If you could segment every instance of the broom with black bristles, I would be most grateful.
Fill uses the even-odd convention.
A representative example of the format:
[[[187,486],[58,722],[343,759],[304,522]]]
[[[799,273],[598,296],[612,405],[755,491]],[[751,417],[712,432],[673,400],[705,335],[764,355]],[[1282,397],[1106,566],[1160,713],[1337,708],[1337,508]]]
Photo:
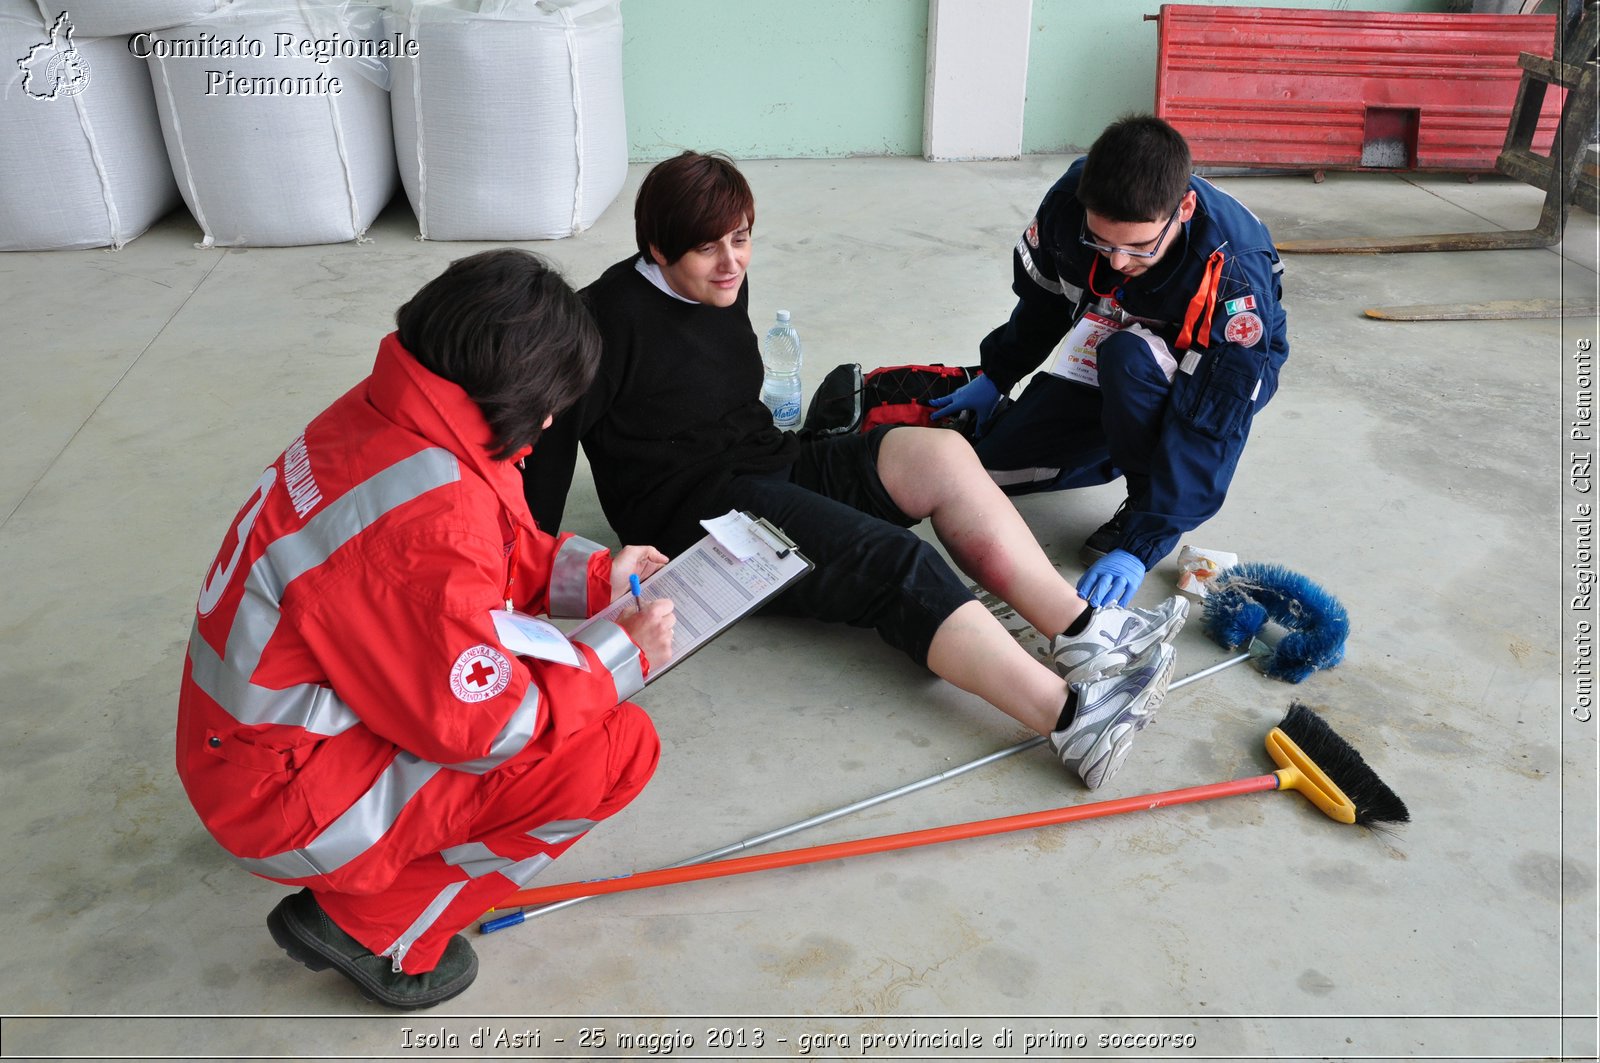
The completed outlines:
[[[1341,823],[1371,827],[1410,822],[1405,803],[1369,767],[1358,752],[1311,709],[1297,702],[1266,738],[1266,748],[1279,769],[1266,775],[1007,817],[653,871],[607,879],[562,884],[522,891],[504,900],[501,906],[542,905],[570,899],[799,865],[1082,820],[1274,789],[1299,791],[1328,816]]]

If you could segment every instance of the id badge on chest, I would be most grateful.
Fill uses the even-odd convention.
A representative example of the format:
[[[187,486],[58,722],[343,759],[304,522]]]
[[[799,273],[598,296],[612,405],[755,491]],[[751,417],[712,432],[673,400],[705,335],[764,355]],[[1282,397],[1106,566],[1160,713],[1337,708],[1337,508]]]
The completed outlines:
[[[1115,309],[1102,306],[1085,313],[1059,345],[1056,356],[1048,370],[1052,375],[1098,388],[1098,346],[1104,339],[1120,330],[1124,326],[1111,316]]]

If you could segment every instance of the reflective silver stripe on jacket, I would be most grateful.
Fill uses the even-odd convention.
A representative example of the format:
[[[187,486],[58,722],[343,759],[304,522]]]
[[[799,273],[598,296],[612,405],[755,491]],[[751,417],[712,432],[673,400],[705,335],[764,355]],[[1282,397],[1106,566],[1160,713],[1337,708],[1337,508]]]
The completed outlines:
[[[281,618],[281,600],[291,582],[327,561],[333,554],[389,512],[427,492],[461,479],[458,461],[449,451],[431,447],[384,469],[336,499],[298,531],[271,543],[246,578],[244,594],[228,635],[226,654],[220,657],[194,627],[189,650],[196,685],[241,724],[297,726],[322,736],[338,735],[358,722],[354,712],[328,688],[312,683],[279,690],[258,686],[249,681]],[[441,766],[402,751],[356,802],[306,846],[262,858],[238,858],[250,871],[270,877],[292,879],[331,873],[365,852],[391,828],[412,796],[441,770]],[[538,690],[532,686],[484,758],[452,766],[456,770],[480,773],[494,767],[525,747],[537,722]]]
[[[390,830],[413,795],[444,767],[402,751],[356,802],[306,846],[263,858],[237,858],[252,872],[275,878],[301,878],[313,874],[329,874],[363,854]],[[537,722],[538,690],[531,682],[523,701],[497,737],[489,755],[473,761],[449,765],[449,769],[482,775],[526,748]]]
[[[540,854],[517,861],[497,855],[486,844],[475,842],[457,846],[441,851],[440,855],[448,864],[458,867],[474,880],[497,872],[520,887],[524,885],[539,873],[544,867],[553,862],[553,857],[547,854]],[[538,829],[528,832],[530,836],[538,837]]]
[[[249,871],[272,878],[295,879],[331,873],[363,854],[391,828],[412,796],[441,770],[440,766],[402,751],[358,800],[306,846],[261,858],[237,858]]]
[[[1039,286],[1052,293],[1064,296],[1074,303],[1081,302],[1084,291],[1079,287],[1069,284],[1064,281],[1047,279],[1035,265],[1025,238],[1019,238],[1016,249],[1025,271]]]
[[[250,681],[278,624],[283,594],[293,580],[327,561],[338,550],[387,513],[421,495],[460,478],[458,461],[446,450],[435,448],[417,453],[374,475],[332,502],[297,531],[270,544],[248,573],[242,598],[227,637],[225,654],[219,656],[199,633],[197,618],[189,646],[193,678],[199,688],[245,727],[272,724],[299,727],[322,736],[335,736],[357,723],[356,715],[329,689],[317,684],[304,684],[280,690],[255,685]]]
[[[575,641],[582,643],[595,650],[603,666],[611,673],[617,692],[618,702],[624,701],[644,687],[642,656],[639,649],[619,626],[606,620],[595,623],[573,637]]]
[[[538,720],[539,693],[536,685],[530,680],[521,702],[493,742],[489,751],[485,756],[469,761],[447,765],[450,769],[471,774],[483,774],[497,767],[523,750],[532,739]]]
[[[588,569],[591,556],[607,548],[580,536],[573,535],[562,543],[554,559],[549,586],[549,615],[553,617],[582,618],[589,616],[588,599]]]
[[[553,858],[547,854],[539,854],[516,863],[501,871],[501,874],[520,888],[524,887],[553,862]]]
[[[441,850],[440,855],[447,864],[460,868],[473,879],[484,877],[511,863],[508,859],[497,855],[486,845],[480,842],[471,842]]]
[[[573,840],[594,827],[597,821],[586,819],[574,819],[576,820],[553,821],[541,827],[527,832],[530,837],[549,845],[557,845]]]

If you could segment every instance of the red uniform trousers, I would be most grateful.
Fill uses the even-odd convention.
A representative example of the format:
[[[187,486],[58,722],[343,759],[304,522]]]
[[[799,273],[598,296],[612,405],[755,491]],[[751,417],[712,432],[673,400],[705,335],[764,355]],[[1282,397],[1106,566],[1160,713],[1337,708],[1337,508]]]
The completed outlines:
[[[434,969],[450,938],[506,897],[518,891],[595,824],[625,807],[647,785],[659,758],[659,740],[646,713],[626,701],[596,721],[566,737],[551,754],[531,762],[516,758],[485,774],[447,773],[429,784],[455,787],[463,804],[482,801],[458,841],[444,841],[441,851],[423,853],[405,864],[391,886],[380,893],[361,895],[313,889],[314,897],[334,923],[375,953],[398,953],[399,968],[413,975]],[[415,839],[394,837],[392,831],[378,845],[415,846]]]

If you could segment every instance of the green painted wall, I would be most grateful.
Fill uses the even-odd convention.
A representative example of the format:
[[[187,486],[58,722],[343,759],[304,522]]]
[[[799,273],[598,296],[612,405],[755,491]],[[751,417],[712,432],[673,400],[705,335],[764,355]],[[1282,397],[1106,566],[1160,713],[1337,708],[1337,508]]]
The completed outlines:
[[[928,8],[925,0],[624,0],[624,84],[631,157],[638,162],[669,158],[685,148],[724,150],[739,159],[921,154]]]
[[[1124,112],[1154,110],[1158,25],[1143,18],[1160,10],[1159,0],[1144,3],[1125,0],[1033,0],[1033,22],[1024,112],[1023,149],[1025,153],[1085,152],[1100,130]],[[1296,8],[1431,12],[1451,9],[1445,0],[1334,0],[1276,0],[1270,5],[1225,4],[1220,0],[1186,0],[1209,6],[1268,6]]]
[[[929,0],[624,0],[624,74],[630,154],[635,161],[658,161],[686,148],[723,150],[740,159],[921,154]],[[1024,153],[1080,152],[1119,113],[1153,108],[1157,30],[1143,15],[1157,13],[1161,0],[1035,0],[1024,118]],[[1274,7],[1400,11],[1461,10],[1470,0],[1275,0]]]

